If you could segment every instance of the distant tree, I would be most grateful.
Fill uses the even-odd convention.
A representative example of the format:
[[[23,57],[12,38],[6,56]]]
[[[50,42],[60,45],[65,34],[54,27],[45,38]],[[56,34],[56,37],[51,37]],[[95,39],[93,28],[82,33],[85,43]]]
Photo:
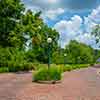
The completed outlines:
[[[95,26],[92,31],[92,36],[93,34],[96,38],[96,42],[99,43],[100,41],[100,24],[99,24]]]
[[[68,46],[67,44],[65,51],[67,54],[67,62],[70,63],[93,63],[94,61],[94,51],[92,47],[91,49],[91,47],[86,45],[82,43],[78,43],[77,41],[73,40],[71,41],[70,42]]]

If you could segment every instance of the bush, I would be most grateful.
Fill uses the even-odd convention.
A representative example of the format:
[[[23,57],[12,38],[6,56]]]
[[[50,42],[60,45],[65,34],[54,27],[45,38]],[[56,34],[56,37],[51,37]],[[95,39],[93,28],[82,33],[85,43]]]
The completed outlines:
[[[49,69],[44,67],[44,68],[39,69],[39,70],[34,73],[33,74],[33,81],[50,81],[55,80],[53,81],[61,80],[62,72],[61,68],[59,67],[50,67]]]
[[[21,50],[20,50],[17,48],[8,47],[10,48],[4,48],[0,47],[0,67],[5,67],[3,66],[8,67],[10,73],[11,72],[26,71],[32,70],[34,68],[32,63],[28,62],[25,54],[25,51]]]
[[[13,72],[24,71],[28,71],[34,69],[34,67],[32,63],[18,63],[14,62],[16,63],[10,63],[8,69],[9,67],[9,72]]]
[[[63,72],[70,71],[72,70],[72,66],[70,65],[65,65],[67,66],[62,66],[63,68]]]
[[[62,66],[63,68],[63,72],[68,71],[74,70],[75,69],[86,68],[90,65],[88,64],[73,64],[69,65]]]
[[[39,64],[34,64],[35,71],[36,70],[38,70],[42,68],[47,68],[47,64],[41,64],[37,63]]]
[[[1,67],[0,69],[0,73],[10,72],[8,71],[10,70],[6,67]]]

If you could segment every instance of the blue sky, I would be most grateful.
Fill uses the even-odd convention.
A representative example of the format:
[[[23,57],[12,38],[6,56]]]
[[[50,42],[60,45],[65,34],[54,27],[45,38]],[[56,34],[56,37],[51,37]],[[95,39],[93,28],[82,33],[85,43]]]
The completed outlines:
[[[33,11],[37,11],[41,10],[42,12],[41,18],[42,17],[44,21],[44,22],[48,24],[50,27],[54,28],[59,32],[60,36],[60,44],[63,48],[67,43],[68,45],[69,41],[74,39],[80,42],[86,43],[86,44],[90,45],[95,48],[98,48],[98,45],[96,45],[95,38],[90,34],[92,29],[96,24],[100,24],[100,0],[21,0],[23,1],[27,9],[31,9]]]

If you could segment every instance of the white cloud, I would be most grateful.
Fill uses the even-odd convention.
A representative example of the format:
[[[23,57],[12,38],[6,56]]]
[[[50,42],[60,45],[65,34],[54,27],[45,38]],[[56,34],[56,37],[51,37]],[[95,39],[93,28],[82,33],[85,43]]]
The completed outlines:
[[[50,20],[54,20],[57,19],[58,16],[64,13],[64,9],[60,8],[56,9],[51,9],[44,12],[43,15],[44,17],[50,19]]]
[[[60,33],[60,37],[62,37],[60,39],[62,43],[62,47],[64,47],[66,44],[67,43],[72,39],[74,39],[77,35],[81,33],[81,30],[80,30],[82,23],[82,18],[80,16],[76,15],[72,17],[71,20],[67,21],[68,20],[63,20],[55,24],[54,28]]]
[[[96,45],[95,37],[91,35],[91,32],[94,26],[97,25],[98,22],[99,24],[100,20],[100,5],[98,8],[93,10],[87,17],[84,17],[84,23],[81,17],[77,15],[73,16],[70,20],[66,21],[68,20],[61,20],[60,22],[56,23],[54,27],[60,34],[61,39],[60,40],[62,47],[64,47],[70,40],[74,39],[80,42],[84,43],[88,45],[90,45],[95,48],[99,47],[97,46],[99,45]]]
[[[77,32],[79,29],[82,23],[82,18],[80,16],[76,15],[72,17],[71,20],[67,21],[68,20],[62,20],[59,22],[55,24],[54,28],[58,30],[56,31],[63,32],[61,31],[66,31],[72,33],[73,32]]]
[[[81,34],[79,36],[75,37],[75,41],[76,40],[80,42],[84,43],[88,45],[92,45],[92,46],[96,43],[95,39],[94,35],[93,37],[90,33],[85,33]]]
[[[89,14],[88,18],[97,23],[100,23],[100,5],[98,8],[94,9],[90,15]]]
[[[86,32],[90,33],[95,25],[100,24],[100,6],[98,7],[91,12],[92,13],[87,16],[89,17],[84,17],[84,24]]]

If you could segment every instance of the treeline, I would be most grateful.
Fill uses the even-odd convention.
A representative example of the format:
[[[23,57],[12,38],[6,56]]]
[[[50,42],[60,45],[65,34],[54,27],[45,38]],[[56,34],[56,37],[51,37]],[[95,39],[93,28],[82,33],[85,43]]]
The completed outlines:
[[[65,49],[60,49],[57,51],[53,53],[53,60],[54,62],[59,64],[60,63],[75,64],[91,64],[95,63],[100,56],[100,50],[96,50],[92,48],[92,47],[82,43],[80,43],[74,40],[73,41],[72,39],[68,45],[66,45]]]

